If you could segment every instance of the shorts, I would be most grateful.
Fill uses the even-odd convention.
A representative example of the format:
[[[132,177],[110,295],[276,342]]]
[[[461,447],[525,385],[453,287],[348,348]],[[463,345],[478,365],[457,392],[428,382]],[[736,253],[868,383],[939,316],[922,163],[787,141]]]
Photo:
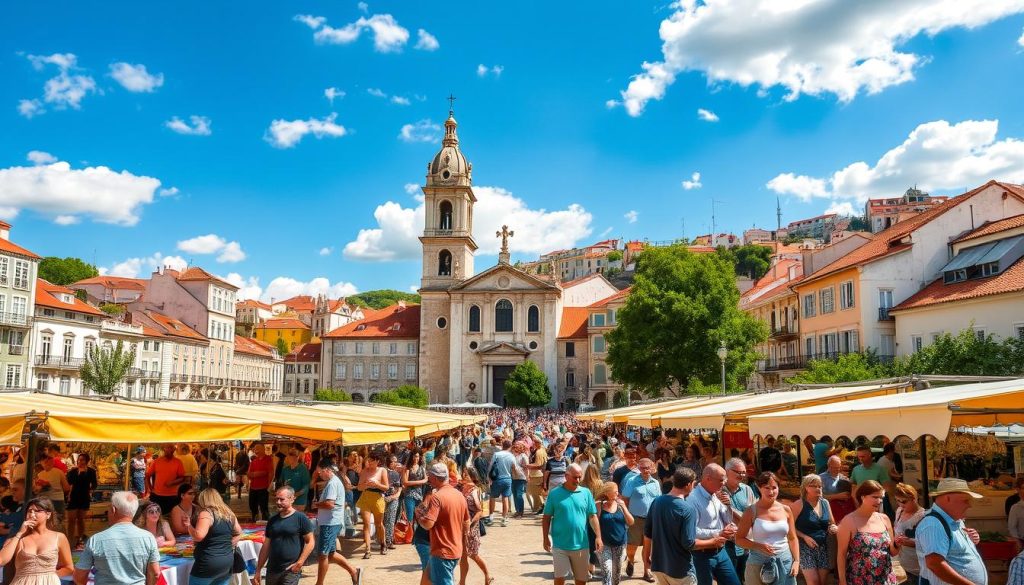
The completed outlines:
[[[298,585],[302,574],[289,571],[285,571],[281,573],[267,573],[264,582],[267,585]]]
[[[83,501],[69,500],[66,506],[66,510],[70,511],[75,510],[89,511],[91,502],[87,500]]]
[[[490,488],[490,494],[492,498],[512,497],[512,481],[510,477],[505,477],[493,481]]]
[[[696,585],[697,582],[695,576],[691,575],[680,578],[672,577],[664,573],[656,571],[652,571],[656,584],[659,585]]]
[[[563,550],[556,547],[552,547],[551,552],[553,561],[555,578],[572,578],[577,581],[587,581],[589,577],[589,562],[588,564],[589,551],[585,549],[570,551]]]
[[[642,517],[634,517],[634,523],[628,527],[627,538],[627,544],[631,546],[642,546],[644,541],[644,528],[646,519]]]
[[[428,566],[430,558],[430,544],[421,544],[417,543],[414,544],[415,548],[420,560],[421,566],[421,570],[426,570]]]
[[[363,491],[356,505],[361,512],[370,512],[379,516],[383,516],[386,506],[383,494],[377,492],[367,491]]]
[[[813,549],[802,540],[799,540],[799,565],[801,569],[830,569],[830,564],[828,547],[826,543],[822,543]]]
[[[327,556],[333,553],[337,550],[337,540],[343,525],[321,525],[318,527],[317,544],[317,550],[320,556]]]

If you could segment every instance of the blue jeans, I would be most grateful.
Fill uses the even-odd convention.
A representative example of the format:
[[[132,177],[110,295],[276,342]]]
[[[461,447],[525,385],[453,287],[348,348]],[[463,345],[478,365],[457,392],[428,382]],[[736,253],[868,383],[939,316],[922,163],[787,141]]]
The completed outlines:
[[[522,514],[524,510],[524,495],[527,484],[527,479],[512,479],[512,495],[515,512],[518,514]]]
[[[743,576],[745,572],[745,568],[750,554],[745,550],[736,546],[735,543],[730,541],[725,544],[725,548],[734,565],[734,567],[738,576]]]
[[[718,585],[741,585],[741,581],[736,572],[732,562],[724,548],[717,551],[694,551],[692,556],[698,585],[711,585],[714,580]]]
[[[429,574],[432,585],[454,585],[454,570],[460,560],[456,559],[445,559],[431,555],[429,563]]]
[[[751,574],[746,580],[753,581],[757,576],[756,582],[760,581],[760,575],[761,567],[766,563],[780,561],[779,576],[773,585],[797,585],[797,577],[789,575],[793,565],[793,558],[788,547],[784,547],[777,555],[771,557],[755,550],[750,551],[746,572]]]
[[[416,506],[421,502],[412,498],[407,497],[403,497],[402,499],[404,507],[406,513],[406,517],[411,526],[415,524],[414,514]]]
[[[429,567],[430,553],[430,545],[426,544],[414,543],[415,549],[419,557],[421,565],[421,570],[425,570]]]

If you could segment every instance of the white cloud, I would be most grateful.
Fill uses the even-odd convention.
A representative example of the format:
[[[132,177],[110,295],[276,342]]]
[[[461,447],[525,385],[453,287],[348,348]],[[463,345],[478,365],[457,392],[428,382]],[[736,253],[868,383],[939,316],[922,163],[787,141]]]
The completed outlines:
[[[700,107],[697,111],[698,118],[703,121],[712,122],[719,122],[719,116],[712,111]]]
[[[683,180],[681,183],[681,187],[685,190],[691,190],[698,189],[702,187],[701,178],[701,172],[694,172],[689,180]]]
[[[187,261],[179,256],[165,256],[158,252],[148,257],[136,257],[128,258],[109,267],[99,267],[98,272],[103,275],[133,278],[149,274],[161,267],[167,267],[177,270],[184,270],[187,266]]]
[[[350,296],[359,292],[357,287],[353,283],[340,281],[332,284],[327,277],[317,277],[307,281],[302,281],[289,277],[280,276],[273,279],[262,292],[261,299],[265,302],[290,298],[299,295],[307,295],[316,296],[321,294],[331,298],[337,298]]]
[[[834,172],[827,178],[817,178],[787,173],[781,174],[769,181],[768,188],[778,193],[795,195],[806,202],[814,197],[829,198],[834,202],[853,201],[858,207],[871,197],[889,197],[898,195],[914,185],[925,191],[956,191],[980,185],[991,179],[1018,181],[1024,176],[1024,141],[1016,138],[997,140],[998,120],[969,120],[954,124],[940,120],[922,124],[915,128],[904,142],[886,152],[872,165],[863,161],[854,162]]]
[[[1019,37],[1017,42],[1019,46],[1024,47],[1024,33],[1023,31],[1020,37]]]
[[[382,98],[386,98],[387,94],[382,90],[378,88],[368,88],[367,93],[372,96]]]
[[[259,285],[259,279],[256,277],[244,277],[238,273],[232,272],[220,278],[238,287],[237,298],[239,300],[260,299],[263,289]]]
[[[860,215],[859,211],[856,211],[852,203],[848,201],[842,202],[834,202],[826,209],[824,213],[829,214],[833,213],[842,216],[849,216]]]
[[[360,11],[364,13],[368,13],[369,7],[367,3],[365,2],[357,2],[357,7]]]
[[[474,207],[474,235],[482,254],[497,254],[501,242],[493,235],[505,223],[516,233],[510,243],[513,253],[539,254],[554,248],[569,248],[592,233],[592,215],[577,203],[560,210],[530,209],[526,202],[507,191],[497,187],[478,186],[473,188],[478,200]],[[403,207],[400,203],[389,201],[377,207],[374,213],[377,227],[360,230],[355,240],[346,244],[342,254],[349,260],[383,261],[415,259],[420,257],[420,244],[417,238],[422,231],[424,223],[424,207],[421,202],[416,208]]]
[[[110,75],[123,87],[131,92],[152,92],[157,88],[162,86],[164,82],[164,77],[162,73],[153,75],[148,72],[146,66],[141,64],[134,65],[124,62],[120,62],[110,65]]]
[[[411,143],[420,142],[436,143],[440,141],[441,126],[428,119],[424,119],[414,123],[402,125],[398,138],[403,141]]]
[[[20,115],[21,115],[29,119],[46,111],[42,104],[38,99],[23,99],[20,100],[17,108]]]
[[[399,105],[410,105],[411,101],[407,98],[400,96],[392,96],[390,99],[391,103]]]
[[[42,103],[52,104],[56,109],[80,109],[80,102],[86,95],[97,91],[95,81],[91,76],[69,73],[73,69],[77,69],[77,57],[70,53],[47,55],[46,56],[34,55],[26,56],[36,70],[44,70],[47,65],[52,65],[58,67],[58,75],[47,80],[44,84],[43,102],[38,99],[24,99],[19,101],[18,110],[20,114],[28,118],[41,114],[46,111]]]
[[[337,113],[333,113],[323,119],[291,120],[278,119],[273,121],[265,134],[264,139],[273,146],[277,148],[291,148],[300,142],[306,135],[311,134],[318,139],[325,137],[341,137],[346,135],[347,131],[345,127],[335,123]]]
[[[485,77],[489,75],[496,77],[500,77],[505,67],[501,65],[496,65],[489,67],[483,64],[479,64],[477,67],[476,72],[479,77]]]
[[[407,183],[404,185],[404,189],[407,194],[414,196],[420,194],[420,186],[415,183]]]
[[[406,106],[411,104],[411,101],[405,97],[397,95],[390,95],[379,88],[368,88],[367,93],[374,97],[385,99],[394,104]]]
[[[322,247],[319,251],[319,255],[322,256],[326,256],[330,255],[333,251],[333,247]]]
[[[617,107],[621,105],[621,102],[617,100],[613,99],[608,99],[610,100],[606,100],[605,105],[607,109],[612,109]]]
[[[27,158],[29,161],[36,165],[45,165],[57,162],[58,159],[48,152],[33,150],[28,153]]]
[[[604,238],[605,237],[612,233],[614,229],[613,226],[608,226],[605,230],[601,232],[600,237]]]
[[[78,216],[70,215],[59,215],[54,218],[54,223],[58,225],[65,226],[72,225],[76,224],[80,222],[80,218]]]
[[[34,211],[48,217],[67,216],[88,216],[98,222],[129,226],[137,223],[143,206],[152,202],[155,193],[161,184],[158,179],[133,174],[127,171],[116,172],[103,165],[73,170],[68,162],[58,161],[34,166],[17,166],[0,169],[0,207],[8,219],[14,217],[23,209]]]
[[[212,134],[210,118],[204,116],[192,115],[187,122],[175,116],[170,120],[165,123],[166,127],[179,134],[188,135],[207,136]]]
[[[638,212],[635,210],[631,210],[624,214],[624,217],[630,225],[638,221]]]
[[[357,40],[364,31],[370,31],[373,37],[375,51],[384,53],[401,51],[408,41],[410,36],[409,31],[397,23],[393,16],[389,14],[374,14],[368,18],[362,17],[339,28],[332,27],[326,24],[326,18],[318,16],[306,15],[295,15],[294,20],[302,23],[314,30],[314,41],[323,44],[349,44]]]
[[[324,90],[324,95],[329,101],[332,105],[335,99],[340,99],[346,97],[346,92],[335,87],[330,87]]]
[[[229,241],[215,234],[208,234],[177,242],[177,249],[186,253],[206,255],[218,254],[216,261],[222,263],[232,263],[244,260],[246,255],[237,241]]]
[[[178,195],[181,191],[176,187],[171,187],[169,188],[163,188],[158,191],[158,195],[161,197],[172,197]]]
[[[430,51],[436,51],[439,47],[439,43],[436,37],[422,28],[417,30],[418,40],[414,48],[419,50]]]
[[[987,0],[909,0],[862,3],[839,0],[801,0],[797,2],[779,2],[775,0],[680,0],[672,5],[675,11],[661,23],[662,61],[642,64],[642,72],[634,76],[621,95],[629,115],[638,117],[650,100],[660,100],[679,72],[702,71],[710,84],[735,83],[744,87],[754,85],[763,93],[778,86],[786,91],[785,100],[794,100],[802,94],[834,94],[841,102],[849,102],[860,93],[872,94],[914,79],[914,70],[929,59],[902,49],[920,35],[934,36],[953,27],[972,29],[1024,10],[1021,0],[994,2]]]

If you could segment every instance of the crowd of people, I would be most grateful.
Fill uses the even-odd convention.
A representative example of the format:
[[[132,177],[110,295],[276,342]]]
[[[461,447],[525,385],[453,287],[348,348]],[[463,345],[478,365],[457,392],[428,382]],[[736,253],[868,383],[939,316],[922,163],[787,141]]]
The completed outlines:
[[[614,427],[578,421],[572,413],[504,409],[491,412],[486,423],[408,442],[350,448],[282,442],[193,449],[188,445],[163,445],[155,458],[142,446],[125,462],[131,489],[110,496],[109,528],[87,537],[85,521],[98,483],[87,452],[65,458],[54,444],[38,459],[27,505],[24,462],[16,462],[0,508],[0,563],[15,562],[17,585],[49,585],[64,577],[85,585],[92,571],[95,583],[155,584],[160,548],[186,536],[196,544],[189,582],[198,585],[223,585],[245,568],[235,553],[242,526],[228,502],[246,493],[250,521],[267,522],[253,585],[295,585],[310,556],[316,560],[316,585],[323,585],[332,564],[340,567],[358,585],[364,571],[339,551],[339,539],[361,537],[363,559],[390,553],[397,544],[410,543],[420,557],[420,584],[461,585],[477,570],[489,585],[497,578],[481,549],[487,534],[527,517],[541,516],[542,548],[551,554],[555,585],[599,579],[606,585],[617,585],[627,577],[664,585],[794,585],[799,574],[808,585],[824,585],[832,574],[840,585],[885,585],[904,579],[910,583],[987,584],[987,574],[977,548],[978,534],[963,522],[975,494],[963,480],[942,479],[926,511],[914,487],[902,482],[902,464],[889,442],[877,459],[867,444],[856,447],[824,437],[804,443],[813,473],[804,473],[789,441],[768,439],[762,449],[725,449],[716,435],[655,431],[648,437]],[[1011,536],[1024,540],[1024,503],[1007,502]],[[799,493],[783,497],[784,481],[799,482]],[[1024,585],[1024,559],[1010,567]],[[70,551],[85,544],[74,565]]]

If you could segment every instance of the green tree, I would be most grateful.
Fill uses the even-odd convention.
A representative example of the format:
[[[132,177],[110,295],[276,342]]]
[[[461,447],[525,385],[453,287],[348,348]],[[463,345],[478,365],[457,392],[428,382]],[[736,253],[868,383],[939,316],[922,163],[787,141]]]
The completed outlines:
[[[806,370],[787,380],[792,383],[819,384],[839,383],[882,378],[889,375],[888,369],[883,365],[878,363],[871,354],[854,353],[840,356],[837,360],[811,360]]]
[[[894,362],[891,369],[894,375],[924,374],[941,375],[1015,375],[1024,373],[1024,355],[1021,351],[1024,344],[1014,339],[998,342],[991,335],[979,337],[973,329],[965,329],[956,334],[945,333],[937,337],[932,343],[921,350]]]
[[[135,349],[126,349],[123,341],[118,340],[112,350],[104,350],[95,345],[90,349],[80,370],[80,377],[85,387],[98,394],[111,396],[126,377],[135,360]]]
[[[283,357],[290,353],[290,349],[287,343],[284,338],[278,338],[275,344],[277,350],[280,356]]]
[[[351,402],[352,400],[351,395],[342,389],[330,388],[319,388],[314,393],[314,400],[325,402]]]
[[[612,400],[612,404],[613,408],[621,408],[627,406],[629,403],[629,396],[627,390],[618,390],[613,396]]]
[[[427,391],[415,385],[404,385],[396,388],[383,391],[371,396],[370,401],[376,403],[387,404],[422,409],[427,407],[429,397]]]
[[[767,338],[767,326],[737,309],[739,296],[732,265],[719,254],[692,254],[681,245],[661,248],[651,248],[639,254],[633,287],[626,304],[617,314],[618,326],[607,334],[608,348],[607,362],[611,368],[613,379],[651,396],[660,396],[665,390],[674,395],[696,378],[707,385],[720,382],[720,362],[716,352],[723,340],[728,349],[727,382],[729,387],[742,386],[739,382],[752,372],[758,356],[754,350],[755,345]]]
[[[552,396],[547,375],[532,361],[526,360],[516,365],[505,382],[504,390],[506,402],[509,406],[529,409],[533,407],[540,407],[550,404]]]
[[[380,309],[395,304],[400,300],[416,304],[420,304],[420,296],[416,294],[408,293],[390,289],[380,289],[361,293],[347,297],[348,301],[359,306],[369,307],[373,309]]]
[[[769,247],[757,244],[750,244],[731,249],[722,247],[717,248],[718,253],[734,265],[734,271],[737,276],[745,276],[755,280],[760,278],[769,270],[772,251]]]
[[[623,253],[618,250],[613,250],[608,253],[606,257],[608,262],[615,262],[623,260]]]
[[[98,270],[94,265],[89,264],[78,258],[72,257],[61,258],[57,257],[45,257],[40,261],[38,271],[39,277],[57,285],[68,285],[81,280],[98,276]]]
[[[866,217],[857,215],[850,218],[849,230],[855,232],[871,232],[871,227]]]
[[[109,315],[114,316],[119,316],[124,314],[126,310],[124,306],[113,303],[104,303],[99,306],[100,310]]]

